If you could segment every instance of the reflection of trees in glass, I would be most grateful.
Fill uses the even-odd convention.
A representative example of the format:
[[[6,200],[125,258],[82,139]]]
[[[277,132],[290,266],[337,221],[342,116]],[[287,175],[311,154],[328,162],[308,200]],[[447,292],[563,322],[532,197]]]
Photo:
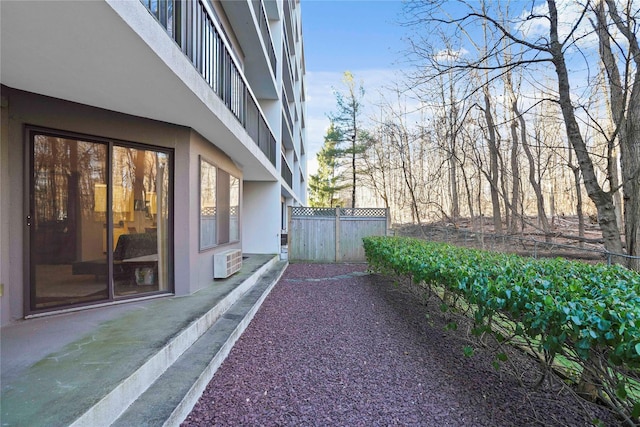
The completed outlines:
[[[201,159],[200,164],[200,248],[203,249],[215,246],[217,242],[216,223],[216,184],[217,172],[214,166]]]
[[[235,241],[239,240],[239,211],[240,189],[240,180],[232,175],[230,177],[230,232],[229,237],[230,241]]]
[[[113,166],[113,207],[114,213],[120,213],[113,220],[134,220],[134,211],[145,211],[147,216],[157,215],[157,203],[158,185],[167,185],[165,181],[169,178],[164,176],[166,172],[167,154],[158,152],[128,147],[114,147]],[[166,210],[167,202],[166,197],[168,188],[162,188],[162,196],[166,199],[159,201]]]
[[[169,196],[169,189],[168,162],[169,156],[165,153],[157,153],[157,177],[161,187],[161,196],[158,196],[157,202],[159,203],[158,213],[162,218],[166,219],[168,218]]]
[[[105,183],[106,145],[43,135],[34,135],[34,168],[33,173],[34,183],[35,221],[65,221],[79,214],[88,215],[94,210],[94,199],[95,183]]]

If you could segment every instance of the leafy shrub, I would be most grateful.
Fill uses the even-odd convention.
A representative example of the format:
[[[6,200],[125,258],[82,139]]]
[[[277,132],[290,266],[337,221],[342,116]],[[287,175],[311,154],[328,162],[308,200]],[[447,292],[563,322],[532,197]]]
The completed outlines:
[[[537,350],[549,364],[559,355],[577,364],[582,372],[580,381],[588,381],[596,388],[598,395],[613,407],[630,423],[640,415],[640,403],[636,402],[638,389],[638,371],[640,367],[640,274],[619,266],[591,265],[559,259],[536,260],[519,256],[451,246],[447,244],[400,237],[369,237],[364,239],[365,255],[372,270],[412,278],[413,282],[425,286],[440,285],[475,308],[473,314],[476,327],[486,331],[492,331],[492,321],[497,318],[506,319],[514,325],[514,333],[528,342],[536,342]]]

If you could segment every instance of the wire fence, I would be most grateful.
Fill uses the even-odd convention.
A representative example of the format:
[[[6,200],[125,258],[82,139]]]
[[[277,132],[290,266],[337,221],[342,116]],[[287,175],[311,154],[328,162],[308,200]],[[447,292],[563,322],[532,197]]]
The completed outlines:
[[[587,262],[603,262],[609,265],[616,263],[628,266],[630,260],[640,260],[640,257],[610,252],[603,248],[591,247],[581,247],[577,245],[555,241],[554,236],[549,236],[547,240],[539,240],[531,237],[503,234],[490,233],[452,227],[443,227],[427,225],[423,225],[422,229],[427,240],[442,242],[460,246],[472,247],[486,250],[513,253],[523,256],[527,256],[535,258],[552,258],[559,257],[580,260]]]

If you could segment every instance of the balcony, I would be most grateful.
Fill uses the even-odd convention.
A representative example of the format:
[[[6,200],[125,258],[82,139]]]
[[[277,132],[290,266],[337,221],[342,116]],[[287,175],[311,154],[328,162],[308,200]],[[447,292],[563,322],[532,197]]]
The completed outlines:
[[[294,99],[293,71],[291,61],[290,51],[288,47],[287,38],[286,33],[285,36],[283,54],[284,67],[283,68],[283,84],[290,99]]]
[[[288,45],[290,49],[294,49],[295,47],[293,43],[295,39],[294,37],[293,26],[292,4],[290,0],[284,0],[284,12],[285,32],[286,38],[288,41]]]
[[[257,3],[259,18],[259,26],[263,40],[266,45],[268,55],[271,66],[272,71],[275,76],[276,64],[276,56],[271,35],[269,28],[269,24],[267,19],[265,10],[263,6],[262,2]]]
[[[235,0],[220,2],[225,14],[228,19],[243,53],[244,74],[257,98],[275,100],[278,96],[275,80],[277,73],[277,58],[269,26],[269,21],[262,1]]]
[[[293,189],[293,175],[290,167],[288,164],[284,155],[282,155],[281,158],[281,175],[282,177],[291,189]]]
[[[172,2],[160,2],[149,0],[141,0],[142,4],[151,12],[174,40],[208,84],[243,126],[256,144],[275,167],[276,141],[240,69],[215,24],[212,11],[202,0],[194,1],[180,0]]]
[[[289,105],[289,101],[285,91],[284,89],[282,92],[282,100],[281,100],[286,119],[287,119],[287,126],[289,130],[291,136],[293,136],[294,132],[293,124],[293,120],[290,109]]]

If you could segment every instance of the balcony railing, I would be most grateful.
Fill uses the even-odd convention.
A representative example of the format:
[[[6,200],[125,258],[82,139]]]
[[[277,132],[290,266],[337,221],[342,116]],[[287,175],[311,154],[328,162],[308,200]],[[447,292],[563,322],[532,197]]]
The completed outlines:
[[[261,1],[257,4],[259,11],[258,17],[259,21],[259,26],[263,40],[266,46],[273,74],[276,75],[276,56],[271,35],[268,22],[264,8],[263,2]]]
[[[140,0],[150,12],[166,30],[168,34],[172,37],[212,89],[243,126],[253,140],[274,166],[276,158],[276,141],[252,93],[214,21],[212,12],[203,0]]]
[[[294,131],[293,133],[293,122],[288,99],[285,91],[283,88],[282,93],[282,103],[286,118],[287,118],[287,125],[290,133],[293,138]]]
[[[284,155],[282,155],[281,162],[281,175],[282,177],[291,189],[293,189],[293,175],[291,169],[288,164]]]
[[[293,25],[292,12],[291,14],[292,6],[290,0],[284,0],[283,4],[284,8],[284,12],[285,32],[288,36],[288,42],[291,43],[294,41]],[[293,44],[289,45],[293,48]]]

